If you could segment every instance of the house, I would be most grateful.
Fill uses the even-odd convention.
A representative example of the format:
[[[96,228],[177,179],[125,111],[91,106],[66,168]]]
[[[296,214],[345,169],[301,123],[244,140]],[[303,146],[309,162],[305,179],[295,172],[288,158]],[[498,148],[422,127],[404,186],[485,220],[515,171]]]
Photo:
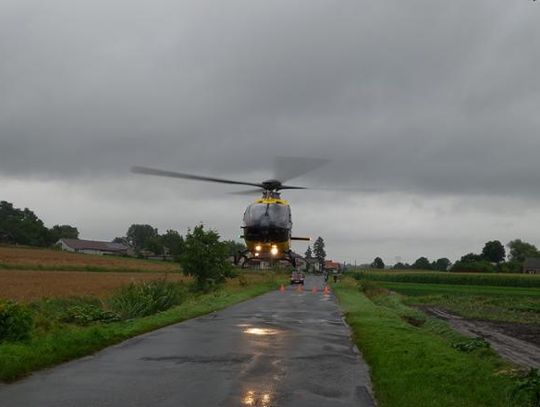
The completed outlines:
[[[523,264],[523,272],[529,274],[540,274],[540,259],[539,257],[535,257],[533,258],[526,258],[524,263]]]
[[[341,267],[340,263],[335,262],[331,260],[325,260],[324,269],[329,272],[332,273],[339,273],[341,269]]]
[[[99,241],[76,239],[61,238],[56,244],[61,247],[62,250],[79,253],[99,255],[127,255],[130,247],[122,243],[118,243]]]

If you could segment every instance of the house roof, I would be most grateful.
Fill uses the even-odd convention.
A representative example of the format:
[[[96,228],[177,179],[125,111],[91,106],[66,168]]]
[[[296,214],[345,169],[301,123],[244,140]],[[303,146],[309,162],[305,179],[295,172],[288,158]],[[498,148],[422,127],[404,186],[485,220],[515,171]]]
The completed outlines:
[[[328,269],[339,269],[340,265],[340,264],[331,260],[326,260],[325,263],[325,268]]]
[[[109,242],[88,240],[74,239],[59,239],[66,245],[76,250],[93,250],[115,252],[119,252],[127,250],[129,248],[125,244]]]
[[[540,257],[535,257],[531,258],[526,258],[524,263],[523,266],[525,268],[539,268],[540,270]]]

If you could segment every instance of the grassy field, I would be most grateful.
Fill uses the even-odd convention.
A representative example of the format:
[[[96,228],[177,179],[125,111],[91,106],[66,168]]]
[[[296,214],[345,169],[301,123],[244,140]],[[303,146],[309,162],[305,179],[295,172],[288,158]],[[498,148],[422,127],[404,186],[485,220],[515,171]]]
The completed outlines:
[[[502,361],[491,349],[481,346],[451,330],[446,324],[404,304],[400,296],[369,282],[361,290],[358,283],[349,278],[335,285],[335,292],[346,314],[347,320],[353,331],[354,339],[370,366],[375,394],[380,406],[438,406],[531,406],[538,401],[529,391],[519,389],[520,378],[511,366]],[[467,353],[463,349],[472,350]]]
[[[166,273],[179,272],[180,268],[177,263],[110,256],[104,256],[81,254],[49,249],[32,248],[9,246],[0,246],[0,269],[9,270],[31,270],[70,271],[109,272],[113,271],[122,272],[157,272]]]
[[[120,320],[110,311],[102,309],[102,301],[90,298],[71,298],[63,300],[48,300],[38,301],[29,305],[34,317],[34,327],[30,338],[26,340],[0,343],[0,381],[12,381],[35,370],[50,366],[92,353],[105,347],[135,336],[164,326],[218,310],[277,288],[286,279],[282,276],[277,276],[273,273],[263,273],[244,273],[233,279],[229,279],[225,285],[210,293],[193,293],[185,286],[180,285],[181,304],[149,316]],[[120,300],[125,302],[126,298],[119,296]],[[95,321],[91,318],[101,318]]]
[[[364,280],[394,282],[436,284],[473,285],[502,286],[507,287],[521,287],[540,288],[540,275],[516,274],[492,273],[464,273],[442,272],[418,271],[373,271],[361,271],[353,273],[355,278]]]
[[[426,305],[442,307],[467,318],[518,323],[536,324],[540,326],[540,289],[536,288],[473,286],[434,284],[402,283],[380,282],[383,287],[407,296],[403,302],[412,305]]]

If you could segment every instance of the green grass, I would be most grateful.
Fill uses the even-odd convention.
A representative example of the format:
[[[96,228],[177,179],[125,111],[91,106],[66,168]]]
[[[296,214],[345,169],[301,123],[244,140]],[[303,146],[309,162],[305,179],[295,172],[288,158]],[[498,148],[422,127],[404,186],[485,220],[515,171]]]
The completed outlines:
[[[386,288],[408,296],[404,301],[408,304],[415,305],[426,305],[443,307],[467,318],[520,323],[540,324],[540,289],[508,287],[473,286],[434,284],[397,283],[382,282],[381,285]]]
[[[448,328],[443,322],[427,317],[422,313],[403,304],[399,295],[385,293],[383,289],[375,293],[372,301],[350,280],[345,280],[334,287],[340,303],[346,314],[346,318],[353,331],[354,340],[361,350],[370,368],[375,394],[380,406],[394,406],[398,407],[415,406],[507,406],[528,405],[523,400],[511,399],[510,393],[515,386],[516,379],[510,374],[509,366],[504,362],[490,349],[478,349],[466,353],[455,349],[452,345],[468,340]]]
[[[243,301],[277,288],[282,281],[281,276],[278,279],[270,278],[265,281],[259,281],[246,286],[234,285],[227,285],[216,291],[205,294],[192,294],[180,305],[150,316],[120,322],[104,323],[96,323],[86,327],[54,322],[38,321],[41,326],[31,340],[26,342],[0,343],[0,381],[12,381],[36,370],[90,354],[110,345],[115,344],[137,335],[188,319],[222,309],[233,304]]]
[[[444,294],[456,296],[477,295],[501,296],[516,297],[535,297],[540,298],[540,289],[536,288],[511,287],[497,286],[465,285],[439,284],[407,283],[393,282],[380,282],[381,285],[389,289],[411,296],[420,296],[434,294]]]
[[[508,287],[521,287],[540,288],[540,275],[519,274],[487,273],[462,273],[440,272],[394,271],[362,271],[353,273],[355,279],[363,280],[393,282],[414,283],[439,284],[473,285],[503,286]]]

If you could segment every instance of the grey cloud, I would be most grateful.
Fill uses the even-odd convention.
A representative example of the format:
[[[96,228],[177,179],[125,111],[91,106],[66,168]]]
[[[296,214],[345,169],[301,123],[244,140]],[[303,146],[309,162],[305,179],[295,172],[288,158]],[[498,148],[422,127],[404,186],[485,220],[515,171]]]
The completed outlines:
[[[272,174],[272,156],[283,155],[324,157],[334,160],[326,167],[297,180],[302,183],[346,188],[367,187],[427,199],[431,196],[504,199],[507,194],[528,200],[530,209],[538,195],[540,107],[540,86],[537,69],[540,64],[540,29],[537,5],[525,0],[432,3],[426,0],[374,2],[359,1],[231,1],[187,2],[98,1],[79,3],[64,0],[19,2],[5,0],[0,6],[0,173],[5,179],[52,179],[61,183],[87,182],[93,179],[158,186],[192,190],[192,197],[211,197],[208,187],[163,181],[136,180],[127,172],[133,164],[259,181]],[[294,193],[300,203],[312,199]],[[234,205],[238,198],[229,197],[224,199]]]

